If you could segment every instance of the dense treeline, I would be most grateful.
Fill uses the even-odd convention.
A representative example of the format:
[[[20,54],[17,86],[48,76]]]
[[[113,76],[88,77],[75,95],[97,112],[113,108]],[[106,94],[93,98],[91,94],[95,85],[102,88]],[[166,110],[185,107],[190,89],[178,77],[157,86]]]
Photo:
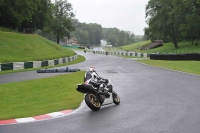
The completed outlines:
[[[145,35],[147,35],[150,40],[154,40],[158,39],[163,40],[166,42],[172,41],[174,43],[174,47],[178,49],[178,42],[185,40],[194,42],[195,39],[200,39],[200,1],[198,0],[149,0],[148,4],[146,6],[146,16],[148,25],[149,26],[144,29],[145,33]]]
[[[35,28],[42,29],[45,25],[50,20],[51,16],[52,5],[50,0],[22,0],[24,1],[18,0],[0,0],[0,26],[5,27],[12,29],[14,29],[20,32],[24,32],[29,33],[34,32]]]
[[[101,38],[102,40],[102,26],[98,24],[92,23],[88,24],[84,23],[80,23],[76,18],[75,20],[74,18],[73,23],[76,28],[77,29],[73,32],[73,36],[76,37],[80,44],[86,45],[90,44],[88,45],[99,45],[100,43]]]
[[[133,43],[135,42],[135,37],[134,33],[132,33],[128,31],[118,30],[120,29],[114,28],[103,28],[103,39],[107,40],[109,43],[115,46],[121,46]]]
[[[120,46],[130,44],[135,42],[135,36],[132,32],[120,30],[116,28],[103,28],[101,25],[93,23],[88,24],[84,23],[81,23],[77,20],[73,20],[73,23],[76,28],[76,31],[73,32],[73,36],[76,37],[80,44],[87,45],[98,45],[100,44],[100,40],[103,39],[107,41],[109,45],[110,44],[116,46]]]
[[[56,0],[55,3],[51,3],[51,0],[0,0],[0,26],[16,30],[17,31],[25,33],[31,33],[35,32],[36,28],[42,30],[42,35],[46,37],[48,33],[52,33],[56,38],[57,43],[59,43],[60,38],[64,36],[70,37],[70,32],[74,30],[76,30],[75,29],[72,24],[71,19],[75,16],[73,12],[72,11],[72,5],[65,0]]]

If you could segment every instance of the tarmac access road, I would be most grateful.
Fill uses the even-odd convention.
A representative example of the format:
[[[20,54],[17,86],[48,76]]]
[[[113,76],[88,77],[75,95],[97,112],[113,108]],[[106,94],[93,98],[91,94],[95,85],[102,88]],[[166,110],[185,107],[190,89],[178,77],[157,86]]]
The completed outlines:
[[[97,112],[91,110],[84,104],[74,113],[62,117],[40,121],[27,123],[7,125],[0,125],[0,133],[196,133],[200,132],[200,77],[198,76],[188,74],[144,65],[136,62],[132,59],[128,59],[109,55],[94,54],[90,52],[85,53],[82,51],[76,51],[77,53],[86,57],[86,61],[78,64],[67,66],[71,68],[78,68],[82,70],[88,70],[90,66],[95,66],[100,76],[110,79],[114,87],[114,89],[119,95],[121,99],[120,105],[116,105],[112,104],[104,106]],[[57,75],[58,74],[38,74],[34,71],[18,73],[4,75],[0,75],[0,80],[4,80],[4,82],[18,81],[27,79],[27,77],[34,78],[38,78]]]

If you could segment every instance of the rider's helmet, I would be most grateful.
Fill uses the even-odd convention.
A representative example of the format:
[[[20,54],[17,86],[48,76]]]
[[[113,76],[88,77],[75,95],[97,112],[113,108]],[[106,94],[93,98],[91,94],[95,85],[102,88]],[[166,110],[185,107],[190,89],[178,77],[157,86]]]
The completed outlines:
[[[90,71],[92,81],[93,80],[98,80],[96,78],[99,76],[97,75],[95,67],[90,67],[89,71]]]
[[[96,72],[95,67],[90,67],[89,71],[92,72]]]
[[[108,79],[105,79],[105,82],[106,84],[110,82],[109,81]]]

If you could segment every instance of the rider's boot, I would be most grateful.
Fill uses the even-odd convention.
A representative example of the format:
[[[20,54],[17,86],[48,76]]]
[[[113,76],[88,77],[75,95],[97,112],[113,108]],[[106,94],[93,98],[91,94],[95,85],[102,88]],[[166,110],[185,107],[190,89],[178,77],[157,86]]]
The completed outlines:
[[[109,98],[110,97],[110,93],[109,95],[108,91],[104,90],[101,86],[98,91],[98,94],[102,94],[105,95],[106,98]]]

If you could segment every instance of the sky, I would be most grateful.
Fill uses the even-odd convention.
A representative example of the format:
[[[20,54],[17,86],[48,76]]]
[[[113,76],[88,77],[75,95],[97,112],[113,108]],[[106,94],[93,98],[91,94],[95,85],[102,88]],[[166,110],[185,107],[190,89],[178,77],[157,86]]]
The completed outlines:
[[[67,0],[68,2],[72,4],[73,10],[75,14],[75,18],[79,20],[79,22],[91,23],[95,23],[99,24],[104,28],[117,28],[121,30],[134,32],[133,33],[136,35],[144,35],[143,29],[148,26],[147,25],[145,21],[145,7],[148,3],[149,0]]]

